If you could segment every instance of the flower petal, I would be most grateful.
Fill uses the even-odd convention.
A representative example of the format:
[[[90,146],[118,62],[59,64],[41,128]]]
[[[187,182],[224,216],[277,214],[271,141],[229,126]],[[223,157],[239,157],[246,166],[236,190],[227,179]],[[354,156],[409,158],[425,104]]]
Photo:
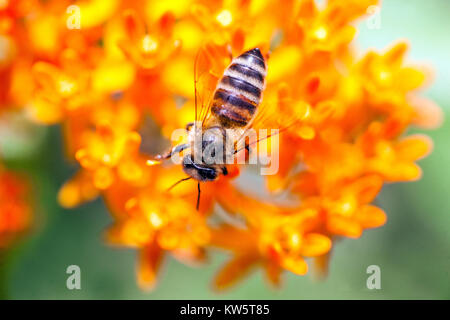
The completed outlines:
[[[306,274],[308,270],[308,266],[302,257],[297,257],[293,258],[289,257],[284,257],[281,263],[281,264],[284,268],[298,275],[304,275]]]
[[[327,228],[331,233],[352,238],[359,238],[362,233],[362,229],[358,222],[348,218],[336,216],[333,216],[328,218],[327,224]]]
[[[382,178],[378,175],[369,175],[357,180],[356,182],[351,185],[351,190],[352,192],[358,200],[359,203],[364,204],[372,202],[378,194],[382,188],[383,182]]]
[[[402,160],[409,161],[414,161],[424,157],[432,150],[433,145],[432,140],[428,137],[424,135],[415,134],[417,135],[412,135],[405,138],[395,145],[395,147],[397,154]]]
[[[271,262],[273,261],[268,261],[265,266],[265,272],[266,278],[269,282],[272,285],[278,289],[281,285],[281,277],[282,269],[278,264]]]
[[[241,280],[248,274],[258,261],[258,257],[254,255],[249,255],[243,254],[235,257],[224,266],[219,272],[214,279],[213,286],[215,290],[223,290],[230,287],[234,285]]]
[[[379,227],[385,224],[387,219],[385,212],[381,209],[375,206],[371,205],[367,205],[362,207],[358,210],[357,217],[357,218],[361,225],[364,229],[369,228],[374,228]]]
[[[141,249],[139,256],[138,269],[138,282],[142,289],[150,290],[154,288],[156,283],[156,276],[161,264],[164,255],[164,251],[155,243],[153,243]]]
[[[302,245],[301,254],[308,257],[322,255],[326,253],[331,249],[332,243],[330,239],[326,236],[321,234],[315,233],[310,233],[306,235],[305,234]]]

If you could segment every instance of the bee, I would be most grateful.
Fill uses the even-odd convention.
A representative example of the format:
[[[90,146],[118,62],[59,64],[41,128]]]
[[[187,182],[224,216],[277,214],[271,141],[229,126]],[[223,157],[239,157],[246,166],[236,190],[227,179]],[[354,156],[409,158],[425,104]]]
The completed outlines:
[[[258,47],[245,52],[234,58],[224,72],[217,84],[207,108],[204,118],[201,124],[202,131],[206,133],[202,136],[201,143],[196,145],[194,141],[197,125],[190,122],[186,127],[189,138],[189,143],[177,145],[170,150],[163,154],[156,156],[157,160],[169,159],[174,153],[180,153],[184,150],[190,148],[191,152],[184,155],[182,163],[183,171],[189,176],[174,184],[171,188],[185,180],[194,179],[198,181],[197,210],[200,202],[200,182],[209,182],[217,180],[220,176],[229,174],[224,163],[238,151],[236,145],[232,148],[226,148],[226,141],[236,141],[236,137],[230,137],[226,135],[240,135],[244,129],[248,128],[254,118],[262,99],[267,71],[265,58]],[[208,163],[203,156],[208,150],[221,150],[222,155],[218,157],[224,160],[219,163]],[[196,88],[195,101],[196,109],[196,124],[198,119],[197,106],[197,86]],[[199,158],[195,158],[196,153],[202,154]],[[199,75],[195,74],[195,83]],[[249,151],[248,143],[245,148]],[[215,151],[211,154],[215,157]]]

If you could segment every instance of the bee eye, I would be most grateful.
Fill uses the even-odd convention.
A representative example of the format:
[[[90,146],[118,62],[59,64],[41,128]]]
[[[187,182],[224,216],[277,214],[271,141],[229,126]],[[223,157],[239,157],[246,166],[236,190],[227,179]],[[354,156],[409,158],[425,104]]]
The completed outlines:
[[[215,169],[211,168],[199,167],[199,169],[198,171],[201,177],[205,180],[215,180],[217,177],[217,172]]]

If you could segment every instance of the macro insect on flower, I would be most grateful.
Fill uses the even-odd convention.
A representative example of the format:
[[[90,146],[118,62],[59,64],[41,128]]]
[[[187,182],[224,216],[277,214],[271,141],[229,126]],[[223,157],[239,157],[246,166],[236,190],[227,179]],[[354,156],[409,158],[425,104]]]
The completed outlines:
[[[442,116],[439,108],[417,92],[428,80],[429,72],[406,61],[408,44],[399,42],[381,52],[370,51],[361,55],[353,44],[359,18],[367,18],[368,8],[379,5],[377,0],[329,0],[319,4],[312,0],[275,0],[95,1],[17,0],[0,3],[0,44],[7,53],[0,58],[0,112],[13,109],[40,125],[59,124],[62,130],[66,156],[77,164],[78,171],[59,189],[58,200],[63,207],[73,208],[101,196],[114,221],[105,233],[108,243],[138,249],[138,282],[144,288],[154,288],[164,258],[169,255],[188,265],[206,263],[208,255],[217,248],[226,252],[230,259],[218,272],[214,282],[215,289],[227,288],[243,279],[257,266],[262,267],[269,283],[280,286],[284,270],[303,276],[313,264],[321,274],[326,274],[330,253],[340,238],[360,238],[366,229],[383,226],[387,219],[386,213],[373,202],[385,183],[418,180],[422,173],[416,162],[432,150],[432,140],[421,134],[406,135],[410,127],[429,129],[439,126]],[[263,149],[265,144],[277,161],[276,170],[266,175],[255,173],[255,166],[241,165],[240,159],[251,159],[252,148]],[[78,5],[81,19],[79,29],[67,27],[69,5]],[[163,152],[174,131],[181,128],[185,137],[172,141],[173,148]],[[162,160],[182,155],[180,166]],[[249,131],[271,130],[256,138],[249,137]],[[286,196],[287,202],[274,201],[276,194]],[[248,176],[257,177],[255,184]]]
[[[259,48],[255,48],[246,51],[232,60],[230,65],[226,68],[213,93],[211,100],[203,101],[201,94],[197,92],[197,84],[204,74],[196,70],[195,75],[196,92],[195,121],[187,124],[186,129],[189,133],[189,139],[188,143],[177,145],[163,155],[158,155],[156,159],[168,159],[175,153],[179,153],[187,149],[192,151],[183,157],[182,164],[183,170],[188,176],[175,184],[192,178],[198,181],[198,189],[197,210],[200,202],[200,182],[216,181],[220,175],[228,175],[227,163],[233,163],[234,155],[244,148],[249,152],[250,146],[250,141],[245,139],[247,131],[262,117],[257,118],[257,114],[263,114],[264,111],[257,112],[264,91],[266,72],[266,62]],[[200,132],[200,142],[196,143],[195,140],[198,136],[197,129],[206,132]],[[197,101],[202,101],[201,108],[197,109]],[[200,63],[197,59],[196,66]],[[197,128],[197,124],[202,127]]]

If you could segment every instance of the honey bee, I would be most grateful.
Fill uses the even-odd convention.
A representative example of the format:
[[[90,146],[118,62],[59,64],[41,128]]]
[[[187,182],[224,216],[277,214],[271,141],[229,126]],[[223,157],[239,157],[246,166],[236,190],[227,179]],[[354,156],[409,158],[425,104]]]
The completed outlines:
[[[169,159],[174,153],[180,153],[187,149],[191,149],[190,153],[184,155],[182,163],[183,171],[189,176],[174,184],[172,187],[185,180],[194,179],[198,181],[198,187],[197,210],[200,202],[200,182],[208,182],[217,180],[219,176],[228,174],[225,160],[234,156],[238,150],[236,145],[231,148],[227,148],[226,140],[235,141],[237,138],[226,136],[231,134],[240,135],[244,129],[249,127],[260,104],[265,86],[265,79],[267,72],[265,59],[258,47],[245,52],[233,59],[218,82],[209,103],[206,106],[207,110],[204,117],[200,128],[197,127],[197,86],[196,90],[196,123],[189,123],[186,127],[189,138],[189,143],[177,145],[165,153],[155,156],[157,160]],[[214,163],[206,161],[204,155],[208,150],[212,150],[212,156],[217,156],[214,150],[220,150],[222,154],[218,157],[224,160]],[[201,143],[196,145],[193,140],[198,129],[206,133],[202,135]],[[249,145],[244,146],[249,152]],[[196,159],[195,154],[202,154]]]

